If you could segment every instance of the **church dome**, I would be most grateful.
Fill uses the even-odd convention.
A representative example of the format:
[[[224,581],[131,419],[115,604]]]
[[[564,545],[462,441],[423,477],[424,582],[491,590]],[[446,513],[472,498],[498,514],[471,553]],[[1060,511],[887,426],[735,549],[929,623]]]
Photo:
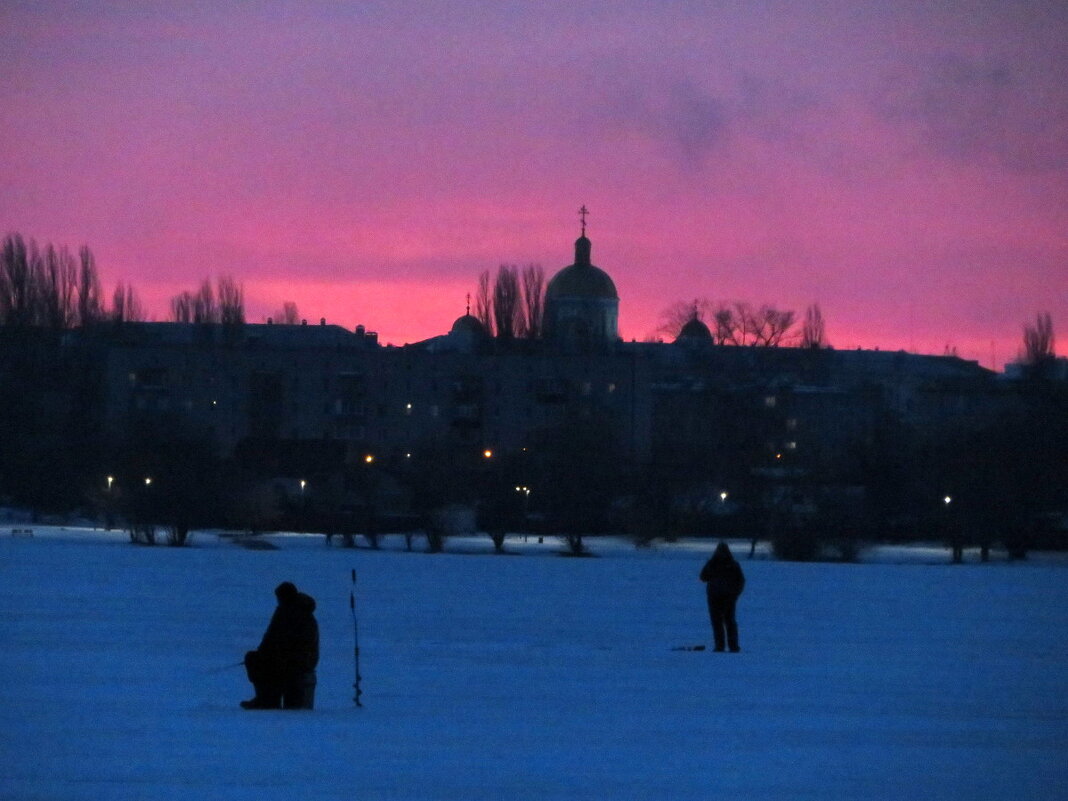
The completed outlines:
[[[548,283],[545,295],[546,299],[565,298],[582,298],[618,300],[618,295],[614,283],[607,273],[592,264],[590,260],[591,244],[589,239],[583,235],[575,243],[575,263],[562,269]]]
[[[710,330],[706,324],[698,318],[695,314],[682,328],[676,338],[675,342],[686,341],[692,341],[696,342],[703,341],[712,341],[712,335]]]
[[[457,319],[450,330],[450,335],[466,335],[478,337],[486,337],[487,333],[482,323],[475,317],[468,313]]]

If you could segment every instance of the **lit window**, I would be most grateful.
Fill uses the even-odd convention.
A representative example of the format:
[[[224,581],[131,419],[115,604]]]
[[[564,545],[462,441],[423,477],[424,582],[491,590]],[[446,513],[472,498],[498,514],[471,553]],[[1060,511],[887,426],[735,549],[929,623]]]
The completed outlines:
[[[766,396],[764,399],[764,403],[765,407],[770,408],[774,408],[776,405],[776,396]]]

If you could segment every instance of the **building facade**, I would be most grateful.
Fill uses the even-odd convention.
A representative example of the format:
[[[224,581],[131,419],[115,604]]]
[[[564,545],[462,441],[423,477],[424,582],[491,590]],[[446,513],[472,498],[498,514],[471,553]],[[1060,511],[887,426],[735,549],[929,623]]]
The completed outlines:
[[[328,461],[337,468],[374,461],[391,466],[447,453],[503,458],[526,453],[586,428],[606,440],[582,446],[611,452],[620,470],[688,477],[692,483],[722,486],[741,480],[740,472],[784,478],[844,460],[861,449],[877,448],[889,424],[921,426],[986,414],[999,397],[994,373],[958,358],[875,351],[725,346],[714,344],[706,326],[695,317],[672,343],[622,342],[618,335],[619,298],[610,275],[591,263],[591,242],[584,234],[575,242],[575,260],[552,277],[546,288],[543,337],[502,341],[490,337],[476,318],[463,314],[444,335],[403,347],[382,346],[373,333],[328,325],[128,323],[73,335],[87,360],[98,367],[98,424],[106,437],[118,442],[133,429],[155,428],[209,440],[222,458],[251,460],[266,472],[293,480],[309,471],[309,462]]]

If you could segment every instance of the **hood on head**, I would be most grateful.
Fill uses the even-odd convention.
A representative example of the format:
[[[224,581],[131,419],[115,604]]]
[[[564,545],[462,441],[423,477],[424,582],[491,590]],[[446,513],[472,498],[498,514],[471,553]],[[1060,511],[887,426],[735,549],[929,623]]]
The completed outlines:
[[[279,602],[289,602],[298,595],[298,590],[292,582],[286,581],[280,584],[275,588],[274,592]]]

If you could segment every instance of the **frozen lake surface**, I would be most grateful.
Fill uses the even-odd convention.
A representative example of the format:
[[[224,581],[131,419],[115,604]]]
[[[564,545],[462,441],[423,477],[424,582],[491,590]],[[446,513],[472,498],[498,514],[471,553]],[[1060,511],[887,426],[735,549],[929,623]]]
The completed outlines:
[[[665,799],[1068,799],[1068,566],[1062,558],[949,566],[941,550],[883,550],[859,564],[790,564],[738,554],[749,583],[739,605],[742,654],[671,651],[711,639],[698,571],[714,543],[705,542],[640,550],[618,541],[591,541],[597,559],[559,558],[556,545],[512,543],[513,556],[493,556],[480,541],[449,544],[468,553],[427,554],[326,547],[321,538],[275,536],[275,550],[249,550],[212,534],[198,534],[188,549],[136,547],[118,533],[36,528],[31,538],[0,530],[0,797],[7,801],[99,799],[450,799]],[[245,712],[236,704],[252,694],[241,667],[226,668],[257,644],[274,606],[273,587],[288,579],[317,599],[323,651],[315,712]],[[351,568],[357,569],[364,709],[353,706],[353,630],[349,602]]]

